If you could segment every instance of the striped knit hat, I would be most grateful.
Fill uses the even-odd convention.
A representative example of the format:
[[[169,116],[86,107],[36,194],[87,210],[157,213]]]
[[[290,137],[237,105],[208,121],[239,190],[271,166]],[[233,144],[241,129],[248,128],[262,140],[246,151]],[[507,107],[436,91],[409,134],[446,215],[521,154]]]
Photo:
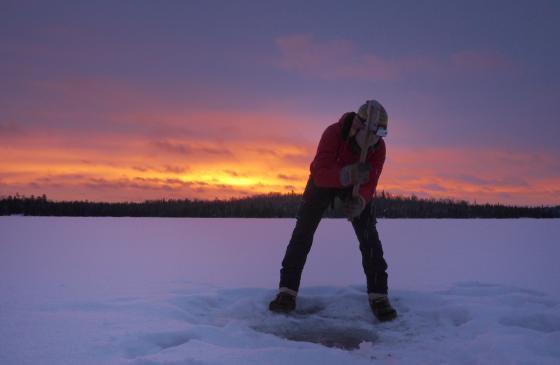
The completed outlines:
[[[387,129],[388,121],[388,117],[387,113],[385,109],[378,101],[374,100],[370,100],[365,103],[359,107],[357,114],[362,120],[368,120],[368,103],[372,103],[372,111],[373,115],[370,117],[375,118],[375,114],[379,109],[380,115],[377,126]]]

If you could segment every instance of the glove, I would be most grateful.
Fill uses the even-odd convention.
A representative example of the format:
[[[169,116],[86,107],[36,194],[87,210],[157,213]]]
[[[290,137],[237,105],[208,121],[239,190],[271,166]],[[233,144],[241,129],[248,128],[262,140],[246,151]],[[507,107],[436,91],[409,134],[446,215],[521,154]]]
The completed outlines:
[[[362,163],[357,163],[353,164],[344,166],[340,172],[340,181],[343,186],[348,186],[358,184],[363,184],[369,182],[369,177],[371,170],[371,164],[366,162]]]
[[[362,196],[358,195],[359,196],[353,196],[344,201],[343,210],[346,216],[350,219],[352,219],[360,215],[366,205],[365,200]]]

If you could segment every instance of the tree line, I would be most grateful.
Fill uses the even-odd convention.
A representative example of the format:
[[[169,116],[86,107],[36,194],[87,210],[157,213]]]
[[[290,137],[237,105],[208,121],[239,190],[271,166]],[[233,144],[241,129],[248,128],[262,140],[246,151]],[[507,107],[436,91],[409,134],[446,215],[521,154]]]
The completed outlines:
[[[284,194],[272,193],[242,198],[235,198],[224,200],[192,200],[188,199],[174,200],[149,200],[142,202],[119,202],[115,203],[82,201],[51,201],[45,195],[28,197],[19,195],[0,197],[0,215],[59,216],[163,217],[244,218],[295,218],[303,195],[294,193]],[[382,192],[374,197],[373,202],[377,217],[382,218],[520,218],[524,217],[535,218],[560,218],[560,206],[542,206],[538,207],[518,206],[508,206],[500,204],[474,204],[459,200],[445,199],[424,199],[413,196],[408,197],[396,196]],[[335,201],[325,212],[325,217],[336,218],[344,218],[340,203]]]

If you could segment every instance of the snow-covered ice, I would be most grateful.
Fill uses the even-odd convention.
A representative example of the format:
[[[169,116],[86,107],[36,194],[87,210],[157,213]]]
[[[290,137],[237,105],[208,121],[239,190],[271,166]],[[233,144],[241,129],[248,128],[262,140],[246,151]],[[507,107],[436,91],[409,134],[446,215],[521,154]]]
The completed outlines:
[[[560,244],[560,220],[380,220],[378,226],[390,269],[390,298],[400,314],[396,321],[379,324],[369,311],[358,247],[350,226],[345,220],[322,220],[303,277],[297,312],[291,315],[271,314],[266,306],[275,293],[280,262],[295,221],[288,219],[174,219],[1,217],[0,222],[0,364],[323,364],[560,364]]]

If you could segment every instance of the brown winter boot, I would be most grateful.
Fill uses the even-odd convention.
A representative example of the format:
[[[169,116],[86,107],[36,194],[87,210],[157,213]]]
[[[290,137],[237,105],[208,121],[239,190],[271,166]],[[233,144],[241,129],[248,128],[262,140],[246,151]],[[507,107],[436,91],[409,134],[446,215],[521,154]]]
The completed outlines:
[[[387,296],[387,295],[371,293],[369,295],[369,303],[372,311],[374,315],[380,322],[391,321],[397,317],[397,313],[395,309],[391,305]]]
[[[293,295],[286,292],[279,292],[274,300],[270,302],[269,306],[269,310],[274,312],[281,313],[286,313],[290,312],[294,310],[296,306],[296,296]]]

